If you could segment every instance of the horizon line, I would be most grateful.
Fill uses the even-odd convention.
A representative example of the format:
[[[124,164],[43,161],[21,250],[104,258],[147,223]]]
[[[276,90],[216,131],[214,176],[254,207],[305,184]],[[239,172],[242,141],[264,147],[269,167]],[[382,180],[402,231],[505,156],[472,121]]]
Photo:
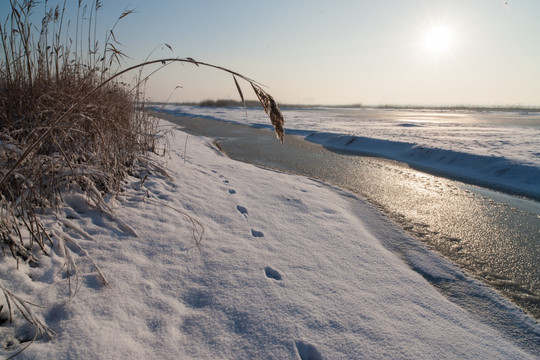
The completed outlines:
[[[319,107],[342,108],[362,108],[395,109],[419,109],[454,110],[499,110],[510,111],[523,110],[535,112],[540,112],[540,105],[521,105],[517,104],[497,105],[468,104],[442,105],[425,105],[403,104],[365,104],[359,103],[339,104],[309,103],[305,104],[299,103],[278,103],[279,107],[287,108],[294,107]],[[181,105],[196,105],[212,107],[243,106],[242,100],[227,99],[208,100],[176,102],[151,101],[151,103],[158,104],[168,104],[166,103]],[[246,105],[256,105],[260,106],[259,101],[254,99],[245,101]]]

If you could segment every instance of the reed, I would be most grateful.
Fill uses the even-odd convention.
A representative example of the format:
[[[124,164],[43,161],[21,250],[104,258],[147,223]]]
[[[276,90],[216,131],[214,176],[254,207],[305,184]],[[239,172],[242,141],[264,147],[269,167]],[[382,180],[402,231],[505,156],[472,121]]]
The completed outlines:
[[[120,69],[123,56],[113,30],[121,20],[131,14],[133,10],[126,10],[118,18],[102,47],[98,47],[97,15],[103,4],[98,0],[94,0],[88,5],[79,0],[75,22],[66,20],[66,2],[52,7],[46,0],[41,20],[37,25],[32,22],[38,9],[38,2],[33,0],[10,0],[11,11],[0,23],[0,247],[4,255],[9,255],[20,261],[38,264],[36,250],[46,255],[56,245],[65,258],[64,270],[70,280],[78,272],[65,243],[72,240],[47,229],[39,217],[42,212],[58,209],[63,204],[62,195],[66,190],[73,189],[85,192],[88,198],[105,212],[109,212],[102,199],[104,194],[121,191],[123,180],[129,175],[144,177],[160,166],[148,162],[148,153],[161,151],[159,140],[160,131],[155,120],[145,113],[144,86],[148,78],[142,76],[142,69],[149,66],[159,66],[152,73],[175,63],[183,63],[214,68],[231,74],[245,107],[244,97],[238,79],[245,81],[250,85],[274,125],[278,138],[283,141],[283,117],[274,99],[255,81],[231,70],[189,58],[170,58],[146,61],[126,69]],[[12,321],[15,309],[36,328],[32,341],[42,336],[51,336],[55,333],[30,312],[30,303],[0,284],[5,301],[0,304],[0,319],[8,310],[7,323]],[[204,228],[194,219],[185,214],[193,224],[196,243],[200,242]],[[120,76],[139,69],[133,85],[120,82]],[[69,24],[75,24],[75,31],[69,31]],[[75,41],[69,36],[74,33]]]

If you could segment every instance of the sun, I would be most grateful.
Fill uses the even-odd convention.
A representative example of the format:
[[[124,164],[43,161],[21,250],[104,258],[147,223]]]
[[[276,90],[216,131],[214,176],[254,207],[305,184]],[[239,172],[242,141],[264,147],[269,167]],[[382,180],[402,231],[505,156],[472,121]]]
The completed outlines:
[[[430,54],[435,55],[442,55],[449,52],[451,50],[455,40],[455,36],[454,32],[452,28],[446,25],[436,25],[428,28],[425,31],[423,39],[423,46],[425,51]]]

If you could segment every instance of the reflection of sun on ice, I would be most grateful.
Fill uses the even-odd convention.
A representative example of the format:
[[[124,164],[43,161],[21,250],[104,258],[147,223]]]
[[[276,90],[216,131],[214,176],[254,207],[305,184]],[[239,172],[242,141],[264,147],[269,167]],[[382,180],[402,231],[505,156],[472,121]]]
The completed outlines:
[[[454,36],[453,32],[451,28],[447,26],[434,26],[429,28],[424,35],[423,44],[425,49],[428,53],[435,54],[441,54],[449,51],[451,48],[454,41]]]

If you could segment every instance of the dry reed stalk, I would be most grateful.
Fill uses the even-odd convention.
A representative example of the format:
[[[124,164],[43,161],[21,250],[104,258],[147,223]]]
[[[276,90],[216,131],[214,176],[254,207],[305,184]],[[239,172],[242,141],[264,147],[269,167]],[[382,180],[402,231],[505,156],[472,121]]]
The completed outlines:
[[[34,247],[47,254],[54,245],[64,256],[65,266],[71,298],[79,286],[77,266],[70,246],[87,257],[97,270],[97,274],[103,275],[93,260],[76,242],[60,233],[51,238],[39,218],[40,209],[54,208],[60,205],[62,190],[71,188],[97,189],[102,192],[119,191],[122,180],[128,173],[137,173],[137,157],[155,147],[156,123],[134,106],[134,97],[126,87],[116,82],[101,84],[108,74],[105,68],[122,55],[117,51],[102,62],[102,69],[97,68],[96,16],[101,3],[96,0],[89,16],[95,21],[77,21],[75,53],[67,36],[64,44],[62,33],[65,7],[49,7],[46,1],[40,29],[31,24],[31,15],[36,9],[37,2],[11,0],[11,16],[0,21],[0,246],[4,254],[9,253],[18,261],[38,263]],[[36,337],[52,333],[30,314],[28,303],[1,284],[11,318],[14,310],[36,327]],[[78,40],[85,24],[89,24],[88,57],[83,56],[83,42]],[[119,20],[130,13],[124,11]]]
[[[32,344],[37,339],[45,336],[51,339],[55,334],[55,332],[43,323],[39,318],[35,316],[30,307],[30,306],[39,307],[39,305],[33,304],[23,299],[7,289],[0,283],[0,289],[2,292],[8,308],[8,321],[13,322],[13,313],[14,307],[30,324],[34,325],[35,333],[32,339],[27,339],[27,344],[20,349],[15,353],[8,357],[8,360],[18,355]]]
[[[283,117],[273,97],[262,88],[262,84],[229,69],[188,58],[171,58],[148,60],[123,70],[111,71],[114,66],[120,67],[120,61],[124,54],[119,49],[114,30],[120,20],[131,14],[132,10],[125,10],[108,33],[102,52],[98,58],[97,25],[96,20],[102,1],[94,0],[90,9],[79,0],[78,4],[74,44],[65,31],[64,20],[66,4],[49,7],[46,1],[40,30],[31,23],[31,14],[35,11],[37,2],[32,0],[10,0],[12,14],[0,22],[0,78],[0,247],[4,254],[10,253],[17,261],[38,262],[34,248],[47,255],[50,248],[57,246],[64,257],[64,269],[72,297],[80,285],[77,266],[67,242],[73,244],[79,252],[86,253],[76,241],[54,231],[49,235],[39,216],[40,209],[57,209],[62,203],[62,192],[71,189],[81,189],[102,213],[118,223],[120,228],[136,237],[135,231],[115,216],[102,200],[103,193],[121,191],[122,181],[128,174],[143,176],[160,167],[147,161],[147,154],[158,151],[160,137],[156,121],[145,113],[144,86],[149,76],[172,63],[186,63],[218,69],[232,75],[244,107],[246,103],[238,79],[248,82],[271,120],[278,138],[283,142]],[[51,331],[34,317],[28,308],[27,303],[0,284],[12,316],[11,303],[36,329],[36,336],[53,335]],[[187,214],[180,212],[191,223],[196,246],[200,243],[204,232],[203,225]],[[136,69],[140,71],[133,88],[118,81],[121,76]],[[161,66],[143,78],[141,69],[156,64]],[[89,260],[107,284],[105,277],[87,252]],[[84,40],[84,32],[88,33],[86,45]]]

